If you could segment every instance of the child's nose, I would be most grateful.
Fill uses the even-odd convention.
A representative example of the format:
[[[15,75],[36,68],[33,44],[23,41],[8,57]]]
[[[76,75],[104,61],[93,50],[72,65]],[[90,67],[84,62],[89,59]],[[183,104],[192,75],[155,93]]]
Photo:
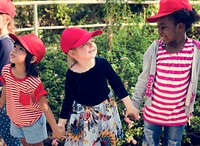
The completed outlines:
[[[11,51],[15,53],[18,52],[18,49],[14,47]]]
[[[161,28],[158,28],[158,33],[160,34],[164,33],[163,32]]]

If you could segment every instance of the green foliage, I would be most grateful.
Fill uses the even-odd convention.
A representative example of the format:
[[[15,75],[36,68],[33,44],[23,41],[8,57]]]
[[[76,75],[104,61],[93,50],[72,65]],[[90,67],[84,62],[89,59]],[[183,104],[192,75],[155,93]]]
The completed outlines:
[[[61,50],[57,48],[59,47],[49,47],[46,54],[44,58],[39,65],[39,69],[41,73],[41,78],[44,84],[45,88],[48,92],[48,101],[50,106],[53,111],[54,115],[55,115],[56,119],[58,119],[60,112],[61,107],[63,98],[64,98],[64,88],[65,76],[67,69],[66,56],[63,52],[62,54]]]
[[[77,25],[101,23],[106,23],[106,27],[100,28],[104,31],[103,35],[96,37],[96,43],[98,47],[98,55],[107,59],[121,78],[126,88],[131,96],[134,91],[134,87],[138,76],[142,70],[143,56],[144,52],[153,41],[159,38],[156,26],[147,24],[145,20],[148,16],[152,15],[157,12],[158,6],[159,5],[127,4],[125,0],[106,0],[106,4],[76,5],[43,5],[39,6],[39,22],[40,26],[48,26],[65,25],[66,27],[70,25]],[[45,57],[39,65],[39,69],[41,74],[41,78],[48,93],[48,98],[49,104],[57,120],[59,115],[64,95],[64,90],[65,74],[68,68],[67,66],[65,54],[61,52],[59,43],[61,34],[63,30],[40,30],[39,34],[48,49]],[[118,141],[118,146],[129,145],[128,140],[132,136],[138,141],[138,145],[141,145],[143,134],[143,121],[135,121],[133,126],[130,129],[127,124],[123,120],[124,105],[118,100],[118,106],[123,126],[124,134],[125,134],[124,139]],[[198,89],[195,106],[194,117],[191,122],[193,124],[184,131],[183,143],[186,144],[192,143],[187,133],[200,132],[200,97],[200,89]],[[17,28],[32,27],[33,23],[32,6],[17,6],[17,13],[16,20]],[[189,33],[194,38],[199,39],[200,28],[193,27]],[[195,6],[196,10],[200,10],[200,6]],[[137,0],[137,2],[142,2],[142,0]],[[90,28],[89,30],[94,30],[94,28]],[[125,22],[127,26],[124,26]]]

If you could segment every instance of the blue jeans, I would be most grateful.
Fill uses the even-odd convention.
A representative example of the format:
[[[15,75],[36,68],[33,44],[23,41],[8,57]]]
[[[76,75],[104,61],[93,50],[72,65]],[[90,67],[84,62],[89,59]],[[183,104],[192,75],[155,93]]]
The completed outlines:
[[[145,120],[144,123],[144,133],[143,146],[159,146],[160,144],[160,137],[162,133],[162,130],[164,130],[163,144],[161,145],[166,146],[181,146],[181,142],[183,133],[185,126],[186,125],[176,126],[163,126],[146,122]]]

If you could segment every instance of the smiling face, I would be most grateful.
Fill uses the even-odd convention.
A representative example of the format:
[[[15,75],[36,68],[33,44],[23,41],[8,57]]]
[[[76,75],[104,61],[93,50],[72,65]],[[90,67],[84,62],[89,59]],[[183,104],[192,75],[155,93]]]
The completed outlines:
[[[166,17],[162,17],[157,20],[158,28],[158,32],[161,38],[165,44],[167,44],[175,42],[179,39],[182,34],[183,36],[182,30],[180,26],[182,25],[179,24],[175,25],[175,23],[173,19],[172,20],[170,16],[164,16]]]
[[[93,38],[92,38],[89,40],[84,44],[76,48],[71,50],[71,52],[72,50],[75,56],[72,57],[77,60],[78,60],[82,59],[81,60],[85,59],[86,60],[94,59],[96,57],[97,51],[97,47],[95,43]]]
[[[25,60],[27,55],[27,53],[24,47],[22,47],[19,43],[15,43],[14,46],[14,47],[10,52],[10,62],[16,64],[25,64]]]

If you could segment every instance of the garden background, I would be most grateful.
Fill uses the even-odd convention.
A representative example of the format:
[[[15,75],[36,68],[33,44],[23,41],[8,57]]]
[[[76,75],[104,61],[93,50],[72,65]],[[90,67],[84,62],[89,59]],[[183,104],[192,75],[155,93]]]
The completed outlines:
[[[130,4],[124,0],[102,0],[104,4],[61,4],[39,5],[38,10],[38,26],[63,26],[67,27],[72,26],[80,26],[91,24],[106,24],[102,27],[97,27],[93,28],[89,27],[84,27],[88,30],[101,29],[105,32],[103,34],[95,39],[98,47],[98,56],[105,57],[111,64],[122,80],[131,97],[134,91],[134,87],[138,76],[142,70],[142,64],[143,54],[148,47],[154,40],[158,39],[157,26],[148,24],[145,20],[147,17],[157,12],[158,8],[158,4],[146,4],[141,0],[135,0],[136,4]],[[67,70],[66,56],[61,52],[59,44],[61,34],[64,29],[40,29],[38,32],[39,37],[44,41],[47,48],[47,52],[45,57],[39,65],[39,67],[41,74],[41,78],[47,91],[49,92],[48,97],[49,104],[57,120],[58,119],[64,95],[64,88],[65,74]],[[200,145],[200,88],[198,88],[194,114],[191,126],[186,126],[183,138],[183,145],[191,146],[194,145]],[[118,142],[119,146],[132,145],[129,141],[132,136],[139,141],[137,145],[141,145],[143,133],[143,124],[142,120],[134,122],[133,126],[130,128],[123,120],[123,114],[124,107],[121,102],[122,101],[117,100],[118,106],[123,124],[125,135],[124,139]],[[17,10],[17,14],[15,18],[17,29],[24,28],[33,27],[34,24],[33,5],[28,5],[24,6],[16,5]],[[187,36],[200,40],[200,29],[199,24],[187,32]],[[34,33],[33,29],[28,31],[17,31],[18,35]],[[193,5],[200,15],[200,4]],[[22,0],[12,0],[18,2]]]

